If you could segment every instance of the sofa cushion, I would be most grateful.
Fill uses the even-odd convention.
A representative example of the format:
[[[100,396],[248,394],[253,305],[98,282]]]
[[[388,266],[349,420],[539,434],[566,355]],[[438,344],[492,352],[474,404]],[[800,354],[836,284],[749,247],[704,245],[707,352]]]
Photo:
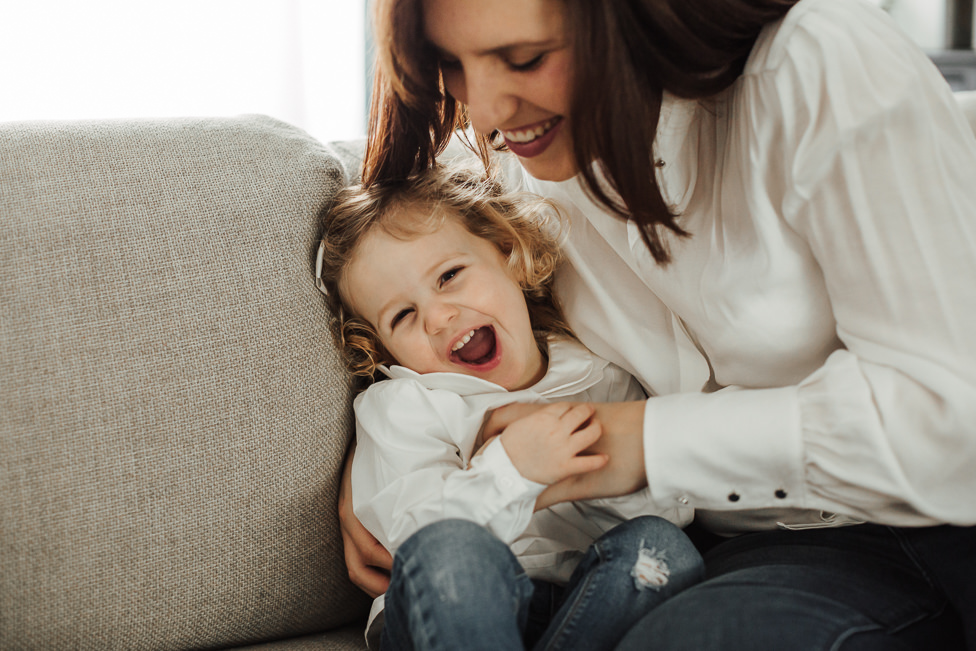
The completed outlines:
[[[334,152],[292,127],[265,117],[0,124],[0,550],[0,647],[12,649],[146,649],[222,647],[304,635],[361,620],[369,601],[346,578],[335,508],[340,466],[351,429],[350,386],[327,333],[324,307],[310,274],[319,213],[347,178]]]

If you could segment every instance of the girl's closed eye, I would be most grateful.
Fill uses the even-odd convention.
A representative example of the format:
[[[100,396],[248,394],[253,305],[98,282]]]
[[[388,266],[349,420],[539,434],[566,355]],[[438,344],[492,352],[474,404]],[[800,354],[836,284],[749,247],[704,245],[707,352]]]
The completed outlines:
[[[413,312],[413,308],[405,308],[396,313],[391,321],[390,325],[390,329],[393,330],[405,319]]]

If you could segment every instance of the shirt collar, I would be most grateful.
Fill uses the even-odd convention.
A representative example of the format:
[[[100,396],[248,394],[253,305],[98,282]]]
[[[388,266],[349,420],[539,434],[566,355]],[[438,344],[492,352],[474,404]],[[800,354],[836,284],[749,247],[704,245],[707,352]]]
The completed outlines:
[[[580,393],[600,381],[608,362],[594,355],[576,340],[560,337],[551,337],[548,342],[549,352],[549,363],[546,373],[540,381],[530,388],[510,393],[517,394],[525,393],[527,397],[553,399]],[[484,379],[459,373],[443,372],[421,374],[400,365],[381,366],[380,371],[390,378],[407,378],[415,380],[428,389],[439,389],[451,391],[464,396],[508,392],[503,387]]]

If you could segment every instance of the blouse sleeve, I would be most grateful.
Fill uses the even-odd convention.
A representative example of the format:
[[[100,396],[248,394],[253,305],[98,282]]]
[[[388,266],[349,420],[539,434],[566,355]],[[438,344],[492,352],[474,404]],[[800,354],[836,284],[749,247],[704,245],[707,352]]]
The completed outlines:
[[[352,494],[355,513],[366,528],[392,553],[411,535],[424,526],[446,518],[464,518],[485,526],[506,543],[510,543],[524,531],[533,513],[535,501],[545,486],[522,478],[497,439],[473,460],[469,468],[463,467],[457,441],[463,439],[463,428],[479,427],[481,419],[475,420],[459,395],[446,391],[430,390],[409,379],[379,381],[356,399],[357,446],[352,469]]]
[[[712,424],[740,422],[746,426],[715,444],[735,451],[725,458],[737,468],[722,468],[726,488],[691,505],[711,509],[778,506],[825,509],[893,525],[976,524],[976,368],[976,141],[946,83],[926,56],[862,3],[847,3],[847,17],[809,11],[789,28],[793,31],[770,48],[768,67],[743,82],[741,92],[755,112],[748,119],[767,126],[756,130],[751,147],[760,182],[781,189],[781,215],[810,248],[820,266],[843,348],[832,353],[823,366],[795,386],[763,390],[727,389],[708,396],[650,399],[645,428],[680,427],[679,409],[709,413]],[[651,489],[682,499],[682,480],[659,463],[662,477],[655,477],[647,451]],[[661,442],[654,451],[661,459],[694,452]],[[755,500],[734,494],[737,486],[754,486]]]

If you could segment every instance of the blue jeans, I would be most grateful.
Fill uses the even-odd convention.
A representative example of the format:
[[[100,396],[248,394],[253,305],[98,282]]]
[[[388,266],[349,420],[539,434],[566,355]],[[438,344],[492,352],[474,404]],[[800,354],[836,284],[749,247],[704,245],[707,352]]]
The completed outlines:
[[[530,580],[509,548],[481,525],[462,520],[444,520],[421,529],[397,550],[385,605],[385,624],[380,645],[383,651],[484,649],[492,651],[522,649],[612,649],[623,634],[644,615],[676,593],[703,578],[703,560],[689,539],[675,525],[656,517],[640,517],[617,526],[593,543],[565,587]]]
[[[647,615],[626,635],[617,648],[622,651],[755,651],[788,649],[792,651],[976,650],[976,527],[895,528],[868,524],[844,528],[801,531],[771,531],[747,534],[718,543],[705,554],[707,578]]]

